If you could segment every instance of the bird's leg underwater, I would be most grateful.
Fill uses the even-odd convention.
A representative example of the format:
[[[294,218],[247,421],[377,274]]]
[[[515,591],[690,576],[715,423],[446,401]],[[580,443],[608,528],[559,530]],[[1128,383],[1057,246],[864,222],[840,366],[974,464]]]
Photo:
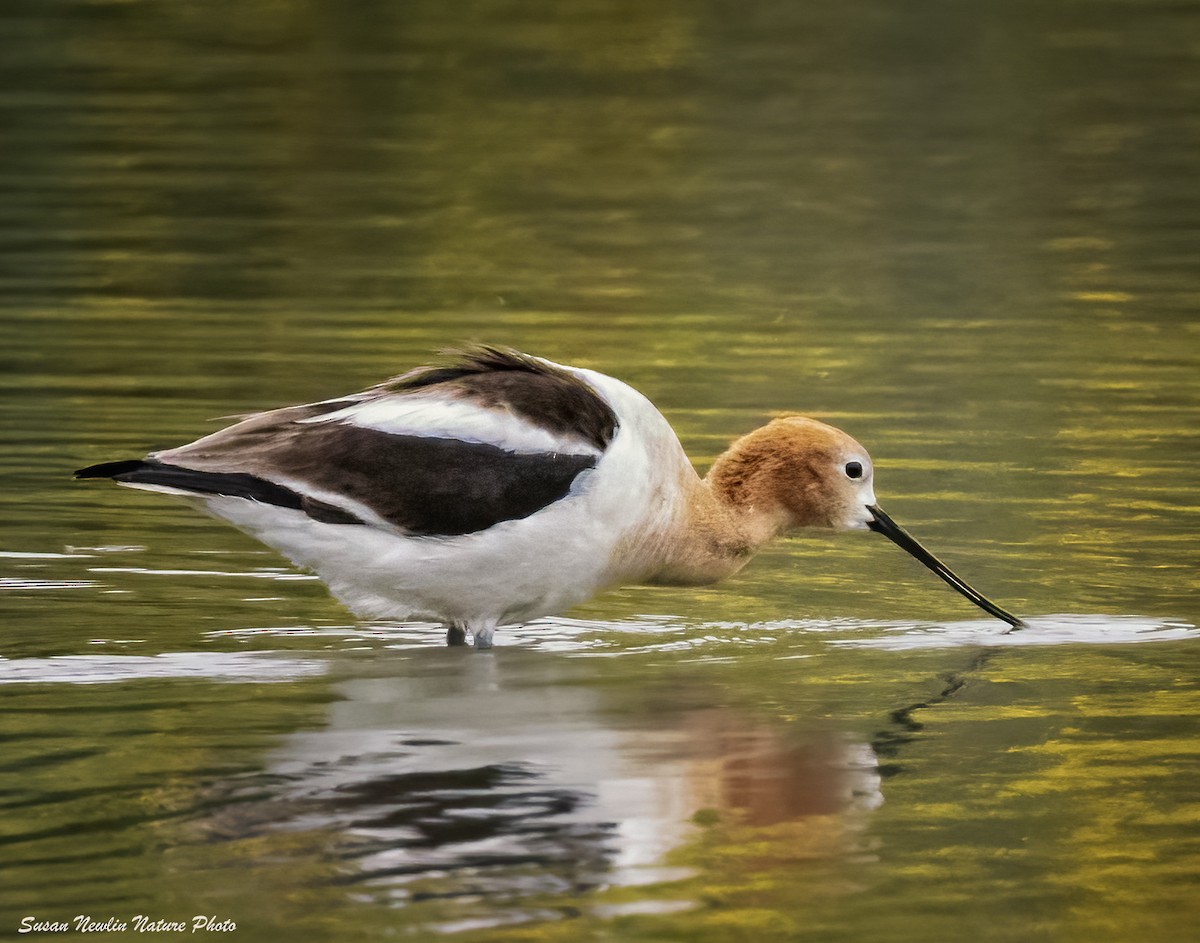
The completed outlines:
[[[452,622],[447,626],[446,645],[452,647],[465,645],[468,632],[472,635],[474,647],[478,650],[489,649],[493,646],[493,639],[497,623],[493,620],[473,624],[466,622]]]
[[[481,650],[490,649],[493,645],[493,639],[496,627],[496,621],[488,621],[471,626],[475,650]]]

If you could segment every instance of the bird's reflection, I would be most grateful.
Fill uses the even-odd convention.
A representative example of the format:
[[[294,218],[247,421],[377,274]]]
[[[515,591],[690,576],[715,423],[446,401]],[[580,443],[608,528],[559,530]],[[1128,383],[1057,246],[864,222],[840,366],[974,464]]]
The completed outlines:
[[[587,659],[549,659],[536,653],[502,652],[493,657],[461,659],[454,652],[392,663],[395,673],[341,680],[324,729],[291,735],[269,759],[269,802],[225,802],[226,818],[213,826],[229,834],[275,829],[319,831],[332,837],[345,882],[376,887],[395,899],[569,893],[603,885],[652,883],[686,875],[687,871],[662,866],[665,853],[683,844],[706,815],[756,827],[830,816],[851,825],[882,801],[872,750],[836,735],[753,719],[743,712],[703,704],[712,694],[674,684],[660,696],[629,698],[625,687],[595,683],[586,670]],[[261,797],[263,779],[251,786]]]
[[[746,825],[763,826],[821,816],[862,813],[878,806],[882,801],[875,757],[869,745],[850,743],[835,735],[810,732],[798,742],[792,742],[780,728],[752,722],[732,712],[705,711],[684,719],[693,751],[688,760],[691,779],[704,805],[733,815]]]

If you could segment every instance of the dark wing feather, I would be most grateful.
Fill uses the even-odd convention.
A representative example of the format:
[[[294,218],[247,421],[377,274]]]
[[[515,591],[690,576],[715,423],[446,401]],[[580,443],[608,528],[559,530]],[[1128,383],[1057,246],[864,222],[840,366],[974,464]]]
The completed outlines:
[[[579,473],[595,465],[596,456],[555,453],[512,453],[491,445],[440,438],[394,435],[348,425],[331,425],[315,428],[311,434],[323,440],[321,452],[278,456],[289,464],[289,477],[297,477],[324,492],[333,492],[365,505],[393,525],[415,535],[454,536],[480,531],[506,520],[523,519],[566,496]]]
[[[105,463],[76,471],[76,478],[107,477],[122,483],[164,486],[201,495],[220,494],[298,510],[323,523],[364,524],[352,511],[302,492],[305,485],[362,504],[399,529],[418,536],[456,536],[484,530],[503,521],[525,518],[567,495],[578,473],[595,465],[596,457],[553,453],[519,454],[482,444],[414,436],[398,436],[350,426],[310,427],[304,446],[322,447],[316,452],[277,448],[268,456],[260,454],[256,466],[274,465],[275,475],[298,484],[288,487],[269,480],[270,470],[261,474],[199,470],[146,459]]]
[[[377,389],[390,393],[438,388],[438,392],[469,400],[483,407],[501,406],[529,422],[554,433],[579,437],[602,452],[611,441],[617,428],[617,417],[608,403],[582,379],[562,368],[511,349],[481,346],[454,353],[454,359],[445,365],[420,367],[383,384]]]
[[[94,465],[75,471],[75,478],[108,478],[123,483],[167,487],[200,495],[224,495],[303,511],[316,520],[327,523],[348,524],[363,524],[361,520],[348,512],[259,477],[245,473],[200,471],[149,460],[125,460]]]

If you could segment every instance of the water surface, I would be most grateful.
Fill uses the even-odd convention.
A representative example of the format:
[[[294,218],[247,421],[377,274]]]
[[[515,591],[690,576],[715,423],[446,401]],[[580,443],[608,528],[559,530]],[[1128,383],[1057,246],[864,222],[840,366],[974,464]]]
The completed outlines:
[[[322,5],[9,0],[0,16],[0,620],[0,933],[16,933],[21,920],[229,918],[241,939],[700,940],[1187,941],[1199,917],[1197,413],[1200,403],[1197,5],[1184,3],[890,4],[495,2]],[[1032,624],[1009,635],[886,542],[867,534],[782,540],[726,585],[692,590],[624,588],[559,617],[504,630],[491,654],[444,650],[431,626],[353,623],[316,582],[245,537],[162,497],[69,480],[73,468],[191,440],[223,416],[357,390],[463,341],[502,343],[621,376],[663,407],[702,472],[728,441],[779,412],[805,412],[844,427],[873,452],[880,503],[975,585]]]

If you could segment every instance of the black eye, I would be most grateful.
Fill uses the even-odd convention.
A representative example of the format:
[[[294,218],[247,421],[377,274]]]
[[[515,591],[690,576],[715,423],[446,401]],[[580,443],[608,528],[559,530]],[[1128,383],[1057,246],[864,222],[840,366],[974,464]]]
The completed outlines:
[[[860,479],[863,474],[863,467],[861,463],[857,461],[850,461],[845,466],[845,472],[848,478],[853,479]]]

